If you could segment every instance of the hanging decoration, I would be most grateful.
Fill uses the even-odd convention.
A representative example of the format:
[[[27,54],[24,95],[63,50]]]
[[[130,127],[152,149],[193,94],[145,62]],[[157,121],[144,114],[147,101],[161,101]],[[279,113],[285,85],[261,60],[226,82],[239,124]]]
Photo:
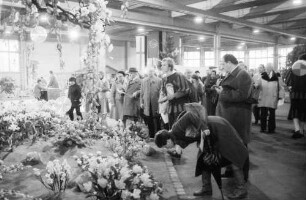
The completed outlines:
[[[36,26],[35,28],[31,29],[30,34],[31,40],[36,43],[43,43],[46,39],[48,34],[46,29],[44,27],[40,26]]]

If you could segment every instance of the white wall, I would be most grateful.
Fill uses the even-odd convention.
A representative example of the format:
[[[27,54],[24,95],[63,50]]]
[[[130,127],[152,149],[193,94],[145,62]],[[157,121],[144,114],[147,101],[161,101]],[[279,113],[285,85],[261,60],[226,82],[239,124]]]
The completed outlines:
[[[63,59],[65,63],[64,69],[60,69],[59,53],[56,47],[57,43],[55,42],[46,42],[39,44],[35,44],[34,49],[31,55],[31,60],[35,60],[39,62],[37,72],[38,77],[44,76],[48,82],[49,75],[49,71],[52,70],[56,75],[60,84],[60,87],[64,87],[67,80],[73,72],[82,68],[81,61],[81,54],[84,49],[86,49],[86,45],[82,45],[71,43],[62,43],[62,53]]]

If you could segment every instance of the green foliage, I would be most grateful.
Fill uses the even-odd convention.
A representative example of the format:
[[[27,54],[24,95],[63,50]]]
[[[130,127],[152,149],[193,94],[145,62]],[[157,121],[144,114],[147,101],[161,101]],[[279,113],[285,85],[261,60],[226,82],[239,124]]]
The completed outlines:
[[[287,66],[292,66],[294,62],[298,60],[298,57],[302,54],[306,53],[306,44],[301,44],[303,45],[299,45],[295,47],[294,48],[287,56],[287,60],[286,62]]]
[[[0,79],[0,93],[4,92],[8,94],[12,94],[14,90],[15,86],[14,84],[14,80],[8,77],[4,77]]]

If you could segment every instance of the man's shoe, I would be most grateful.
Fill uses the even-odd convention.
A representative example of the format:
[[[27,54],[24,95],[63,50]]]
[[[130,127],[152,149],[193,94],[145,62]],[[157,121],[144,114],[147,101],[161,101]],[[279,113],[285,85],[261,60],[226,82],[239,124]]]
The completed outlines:
[[[232,194],[228,194],[227,197],[229,199],[243,199],[247,197],[248,196],[248,192],[244,189],[235,189],[235,190]]]
[[[229,178],[234,177],[234,175],[233,171],[227,170],[226,170],[224,174],[221,174],[221,177],[224,178]]]
[[[296,139],[304,137],[304,135],[299,132],[301,131],[295,131],[292,136],[293,139]]]
[[[196,196],[211,196],[212,194],[212,188],[210,187],[202,187],[201,189],[194,192],[193,195]]]

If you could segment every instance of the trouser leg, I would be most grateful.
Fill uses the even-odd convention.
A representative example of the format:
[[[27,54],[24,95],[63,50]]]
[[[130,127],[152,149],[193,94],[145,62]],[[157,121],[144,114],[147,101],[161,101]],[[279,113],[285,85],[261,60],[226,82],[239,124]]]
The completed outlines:
[[[83,119],[82,114],[80,111],[80,106],[76,106],[76,114],[82,119]]]
[[[260,120],[261,122],[261,130],[264,131],[266,130],[266,127],[267,123],[266,125],[267,121],[267,112],[268,112],[266,107],[262,107],[260,108],[261,116]]]
[[[243,171],[235,166],[233,166],[235,179],[236,179],[236,184],[234,192],[228,195],[227,197],[230,199],[241,199],[247,197],[248,192],[247,189],[246,183],[244,179],[244,176]]]
[[[268,127],[268,131],[270,132],[274,132],[275,128],[276,128],[275,115],[275,109],[271,108],[268,108],[269,112],[269,116]]]
[[[212,195],[212,190],[211,177],[211,173],[207,171],[203,171],[202,174],[202,188],[199,190],[194,192],[194,196],[199,196]]]
[[[71,106],[70,110],[67,112],[68,115],[71,121],[75,120],[74,119],[73,110],[74,112],[75,107]]]

